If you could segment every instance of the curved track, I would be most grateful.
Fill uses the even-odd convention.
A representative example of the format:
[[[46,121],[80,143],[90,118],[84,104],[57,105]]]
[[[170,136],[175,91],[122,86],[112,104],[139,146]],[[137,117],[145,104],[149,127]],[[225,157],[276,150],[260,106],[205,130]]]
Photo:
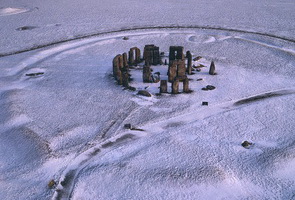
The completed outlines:
[[[53,43],[44,44],[12,52],[9,52],[0,54],[0,58],[1,57],[18,54],[47,47],[72,41],[94,37],[99,36],[105,34],[116,33],[132,31],[141,30],[147,30],[152,29],[156,30],[163,29],[202,29],[226,31],[232,32],[245,33],[253,34],[282,40],[290,42],[295,43],[294,39],[278,36],[272,34],[266,33],[258,32],[243,30],[227,28],[220,27],[200,26],[186,26],[176,25],[172,25],[170,26],[155,26],[135,27],[108,31],[96,33],[92,33],[87,35],[80,36],[76,36],[76,37],[70,39],[52,42]]]

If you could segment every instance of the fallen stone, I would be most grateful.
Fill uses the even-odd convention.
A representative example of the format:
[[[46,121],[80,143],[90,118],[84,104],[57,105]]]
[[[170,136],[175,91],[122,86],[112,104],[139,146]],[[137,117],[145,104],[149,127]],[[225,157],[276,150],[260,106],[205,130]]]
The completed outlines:
[[[138,95],[149,97],[153,96],[147,91],[145,90],[139,90],[137,94]]]
[[[132,91],[136,91],[136,88],[131,86],[130,86],[128,87],[127,88],[127,89]]]
[[[193,68],[198,68],[196,69],[200,68],[207,67],[201,64],[200,64],[196,66],[194,65],[193,64]]]
[[[213,90],[217,87],[210,85],[205,86],[207,87],[202,88],[202,90],[208,91],[209,90]]]
[[[194,58],[193,61],[197,61],[201,59],[203,57],[200,56],[198,56]]]
[[[202,102],[203,107],[204,106],[208,106],[208,102]]]
[[[202,81],[204,79],[200,78],[198,79],[196,80],[198,81]]]
[[[243,143],[241,145],[245,148],[249,148],[253,143],[247,141],[243,141]]]
[[[205,87],[209,90],[214,90],[216,87],[212,85],[208,85]]]
[[[124,38],[123,36],[123,40],[129,40],[129,38],[125,36]]]

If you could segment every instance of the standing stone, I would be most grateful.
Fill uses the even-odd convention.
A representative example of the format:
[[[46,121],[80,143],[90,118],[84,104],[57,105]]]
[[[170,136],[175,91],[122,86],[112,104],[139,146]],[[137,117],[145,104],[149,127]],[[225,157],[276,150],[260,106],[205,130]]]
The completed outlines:
[[[132,49],[130,49],[129,54],[129,60],[128,58],[129,62],[129,65],[132,66],[134,65],[134,53]]]
[[[173,82],[177,75],[177,62],[175,61],[173,61],[169,67],[168,70],[168,80],[169,82]]]
[[[134,48],[130,48],[129,53],[129,64],[130,66],[137,65],[139,63],[140,63],[141,60],[140,55],[140,49],[136,47],[132,47]]]
[[[167,65],[167,59],[165,59],[164,65]]]
[[[168,92],[167,88],[168,88],[167,84],[167,80],[161,80],[160,85],[160,93],[167,93]]]
[[[183,51],[183,47],[181,46],[170,46],[169,51],[169,63],[170,65],[172,61],[175,60],[180,60],[184,59]]]
[[[190,92],[189,87],[189,79],[187,78],[186,77],[183,81],[183,92],[185,93],[189,93]]]
[[[129,66],[128,65],[127,53],[124,53],[122,54],[123,58],[123,67],[127,69],[128,69]]]
[[[159,47],[155,46],[154,45],[153,52],[153,65],[156,65],[161,64],[160,61],[160,54]]]
[[[172,94],[178,94],[179,92],[179,80],[176,78],[172,83]]]
[[[113,75],[114,77],[117,81],[119,85],[122,85],[122,73],[121,71],[123,67],[123,58],[121,54],[117,55],[113,60]]]
[[[129,75],[127,71],[123,71],[122,74],[122,82],[123,86],[127,88],[128,86],[129,88]]]
[[[181,81],[185,79],[186,77],[186,72],[185,61],[184,59],[182,60],[177,60],[177,78],[181,79],[179,80]]]
[[[190,51],[187,51],[186,56],[187,60],[188,58],[187,63],[187,72],[190,76],[192,73],[192,55]]]
[[[152,72],[150,66],[151,65],[145,65],[143,68],[143,82],[145,83],[149,83],[153,82]]]
[[[156,65],[161,64],[161,60],[160,55],[159,47],[158,47],[154,45],[145,45],[144,49],[144,53],[143,56],[146,63],[148,62],[149,63],[153,65]]]
[[[211,75],[216,75],[215,70],[215,65],[213,61],[212,61],[210,66],[209,73]]]
[[[136,64],[140,63],[141,59],[141,56],[140,49],[136,47],[135,50],[135,60]]]

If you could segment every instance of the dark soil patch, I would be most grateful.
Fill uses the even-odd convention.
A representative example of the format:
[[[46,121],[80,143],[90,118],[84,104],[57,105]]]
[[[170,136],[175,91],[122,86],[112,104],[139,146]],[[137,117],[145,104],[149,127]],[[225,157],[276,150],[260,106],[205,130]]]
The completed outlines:
[[[24,27],[20,27],[15,30],[20,31],[22,31],[31,30],[39,27],[33,26],[22,26]]]
[[[267,93],[260,95],[255,96],[240,100],[234,103],[235,106],[237,106],[250,103],[263,100],[267,98],[282,96],[287,94],[291,94],[290,93],[274,92],[271,92]]]

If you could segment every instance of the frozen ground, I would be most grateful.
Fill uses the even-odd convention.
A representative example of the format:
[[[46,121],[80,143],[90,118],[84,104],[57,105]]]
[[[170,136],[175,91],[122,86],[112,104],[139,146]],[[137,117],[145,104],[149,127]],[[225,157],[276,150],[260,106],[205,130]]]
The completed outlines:
[[[294,27],[294,1],[209,1],[179,3],[170,1],[152,2],[118,1],[101,3],[80,1],[63,1],[52,4],[31,0],[27,1],[3,1],[0,10],[1,35],[6,39],[0,41],[2,55],[25,50],[29,51],[0,58],[0,105],[0,199],[193,199],[295,199],[295,139],[294,94],[295,90],[294,71],[295,62]],[[157,44],[167,57],[170,45],[181,45],[195,55],[204,57],[197,63],[205,64],[205,68],[191,76],[190,88],[195,91],[190,94],[153,96],[149,98],[137,96],[135,92],[127,91],[116,85],[111,75],[113,58],[116,54],[127,52],[130,47],[136,46],[143,50],[144,44]],[[102,32],[128,28],[165,25],[186,26],[195,26],[195,28],[163,28],[114,32],[52,45],[47,44]],[[140,70],[132,70],[132,74],[135,79],[131,85],[139,89],[146,87],[154,95],[159,84],[140,84]],[[211,60],[215,60],[218,76],[208,76],[208,69]],[[122,128],[127,122],[145,131],[128,131]],[[244,139],[255,143],[249,150],[240,145]],[[209,84],[217,87],[212,91],[202,91],[201,88]],[[168,66],[153,66],[155,71],[165,72]],[[48,182],[53,179],[59,184],[50,190]],[[31,78],[25,74],[38,72],[45,73]],[[201,106],[201,101],[209,101],[209,107]],[[258,32],[263,34],[247,33],[239,30]],[[196,26],[208,26],[208,29],[200,29]],[[218,30],[217,27],[237,30]],[[133,15],[135,9],[144,10]],[[47,47],[28,50],[43,45]],[[127,35],[130,40],[121,40]]]

